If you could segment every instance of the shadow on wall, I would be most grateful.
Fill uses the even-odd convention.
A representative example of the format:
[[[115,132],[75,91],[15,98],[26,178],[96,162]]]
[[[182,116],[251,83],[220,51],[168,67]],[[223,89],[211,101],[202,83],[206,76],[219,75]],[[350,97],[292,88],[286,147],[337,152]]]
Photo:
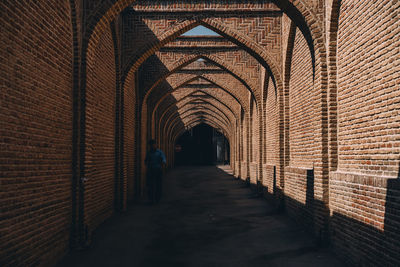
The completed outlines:
[[[375,189],[379,192],[386,192],[386,200],[380,204],[372,203],[366,205],[377,210],[382,210],[384,218],[383,231],[371,225],[377,219],[372,216],[365,214],[362,207],[358,206],[356,202],[365,200],[362,194],[367,194],[365,189],[356,201],[352,201],[351,205],[353,209],[357,209],[357,218],[353,218],[343,214],[335,212],[329,217],[329,211],[321,201],[314,199],[314,175],[313,170],[307,170],[307,176],[305,204],[287,196],[284,196],[282,190],[276,187],[276,177],[274,177],[274,189],[268,192],[268,188],[264,188],[264,194],[267,199],[273,200],[276,204],[277,212],[287,211],[290,216],[316,236],[316,246],[324,246],[331,244],[336,253],[342,257],[350,266],[400,266],[400,167],[397,179],[388,179],[386,189],[382,188]],[[318,229],[318,220],[325,221],[326,229]],[[321,218],[321,214],[327,217]],[[360,189],[364,190],[361,184]]]
[[[331,223],[333,226],[331,231],[333,244],[338,254],[339,254],[349,262],[361,266],[400,266],[400,179],[394,179],[388,180],[384,216],[384,231],[381,231],[374,227],[360,221],[363,219],[369,223],[374,219],[362,217],[362,210],[359,211],[360,218],[357,220],[335,212],[331,218]]]

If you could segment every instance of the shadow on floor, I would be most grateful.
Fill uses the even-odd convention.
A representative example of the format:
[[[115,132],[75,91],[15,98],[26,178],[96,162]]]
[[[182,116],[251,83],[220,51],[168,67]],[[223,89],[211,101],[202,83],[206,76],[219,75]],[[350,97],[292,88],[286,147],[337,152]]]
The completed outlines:
[[[140,203],[128,209],[127,213],[116,215],[96,230],[91,248],[85,251],[73,252],[63,259],[58,266],[326,266],[344,266],[329,250],[317,247],[315,241],[304,229],[282,214],[274,213],[275,207],[262,198],[254,198],[253,192],[240,181],[216,167],[181,167],[170,172],[164,179],[164,195],[160,204],[152,206],[144,203]]]

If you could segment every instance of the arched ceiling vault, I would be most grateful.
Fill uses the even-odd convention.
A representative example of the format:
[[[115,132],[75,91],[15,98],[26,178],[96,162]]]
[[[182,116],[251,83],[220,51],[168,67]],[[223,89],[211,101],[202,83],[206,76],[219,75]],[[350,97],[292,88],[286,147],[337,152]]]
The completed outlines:
[[[203,25],[220,34],[232,42],[236,44],[255,58],[263,66],[268,70],[275,81],[275,79],[282,80],[279,65],[274,58],[266,49],[250,38],[241,33],[236,30],[231,28],[217,20],[212,18],[206,18],[198,20],[194,20],[188,19],[181,22],[175,23],[174,27],[168,28],[155,38],[153,42],[145,44],[134,53],[131,56],[123,74],[123,79],[131,73],[136,71],[141,64],[151,55],[170,42],[174,40],[183,33],[199,25]]]
[[[210,65],[214,66],[214,70],[218,69],[230,74],[247,88],[253,95],[259,95],[258,89],[261,81],[259,77],[260,71],[260,65],[255,59],[243,51],[223,51],[211,52],[203,51],[198,48],[194,48],[189,51],[179,51],[177,47],[177,52],[165,52],[161,51],[156,53],[151,60],[146,61],[141,68],[146,73],[152,73],[153,79],[147,81],[143,85],[147,95],[150,92],[159,84],[173,74],[182,73],[184,68],[197,63],[199,59],[204,60],[204,65]],[[204,71],[210,70],[211,68],[206,69],[203,67]]]
[[[314,49],[314,46],[318,46],[322,32],[322,27],[315,8],[311,7],[307,1],[307,0],[292,1],[286,0],[271,0],[281,11],[288,15],[301,30],[308,41],[312,54],[319,49]],[[83,54],[86,55],[86,52],[90,52],[95,47],[96,47],[99,40],[98,36],[101,36],[103,32],[107,29],[107,25],[112,21],[125,9],[131,5],[135,4],[136,0],[114,0],[110,1],[105,1],[98,5],[96,9],[92,9],[88,8],[88,10],[95,14],[88,19],[87,26],[84,31],[84,36],[83,40],[89,40],[84,45]],[[200,25],[200,22],[189,21],[185,25],[181,26],[178,35],[191,28],[197,25],[190,25],[195,23]],[[137,60],[137,67],[144,61],[142,60]],[[157,45],[157,47],[161,47],[163,45]]]
[[[179,111],[173,113],[165,119],[164,127],[172,120],[178,119],[182,119],[185,115],[190,114],[196,112],[209,111],[209,110],[214,112],[219,115],[217,116],[220,118],[228,125],[230,125],[234,124],[235,120],[235,118],[225,114],[221,109],[210,103],[206,103],[202,104],[189,104],[185,105],[186,109]],[[163,129],[165,128],[160,128]]]
[[[302,31],[309,45],[314,63],[315,57],[314,53],[318,54],[317,58],[325,51],[323,42],[321,36],[322,36],[323,28],[319,19],[319,10],[317,10],[305,0],[301,0],[293,2],[288,0],[272,0],[273,3],[292,20]],[[87,18],[87,25],[84,30],[84,41],[82,47],[82,61],[85,62],[86,56],[91,53],[97,45],[101,36],[111,22],[126,8],[133,8],[129,6],[136,3],[136,0],[114,0],[102,2],[94,8],[88,7],[86,14],[94,13]],[[197,16],[193,16],[194,19],[183,20],[181,23],[175,23],[169,29],[159,36],[158,42],[150,44],[143,48],[141,53],[136,53],[138,56],[132,56],[132,68],[128,68],[127,73],[123,76],[133,75],[137,69],[144,61],[149,56],[155,51],[184,32],[200,24],[207,24],[214,30],[230,37],[241,44],[245,45],[248,49],[256,54],[257,58],[263,57],[263,53],[254,50],[252,45],[248,45],[246,39],[235,37],[241,33],[233,32],[227,32],[219,28],[220,25],[196,19]],[[282,78],[278,75],[276,77],[278,88],[282,88]],[[86,70],[84,67],[81,75],[85,75]],[[239,40],[246,40],[246,42],[242,42]],[[279,71],[275,74],[281,74]],[[178,3],[177,7],[181,6]]]
[[[187,127],[188,123],[195,120],[202,120],[207,119],[211,121],[219,126],[219,128],[222,128],[228,133],[232,132],[231,131],[230,125],[226,125],[225,122],[218,118],[218,114],[215,113],[211,111],[207,112],[209,113],[203,113],[205,112],[199,113],[188,114],[184,117],[179,119],[175,118],[167,127],[168,127],[166,131],[164,132],[168,138],[168,136],[173,136],[175,131],[177,127]]]
[[[155,35],[158,39],[143,46],[138,45],[137,53],[131,54],[132,61],[132,66],[126,68],[122,74],[124,81],[126,77],[134,74],[140,65],[149,57],[166,44],[172,41],[182,33],[198,25],[204,25],[219,33],[239,46],[259,61],[266,69],[271,71],[271,77],[277,83],[276,87],[281,90],[283,86],[280,68],[282,64],[277,63],[273,56],[268,53],[268,50],[261,46],[256,40],[249,37],[242,33],[235,27],[231,27],[224,24],[223,21],[213,19],[212,16],[193,16],[190,18],[177,21]],[[318,10],[311,5],[305,0],[294,1],[284,0],[272,0],[277,6],[293,20],[303,33],[309,45],[313,62],[313,68],[315,68],[315,54],[317,54],[317,76],[324,72],[320,70],[325,68],[324,59],[325,49],[322,36],[323,28],[318,17],[319,15]],[[127,6],[136,2],[133,0],[113,0],[97,5],[95,10],[96,15],[88,18],[88,25],[84,30],[82,57],[81,61],[86,63],[86,56],[91,54],[102,36],[102,32],[106,30],[110,22]],[[84,66],[81,73],[84,78],[86,70]],[[82,93],[84,93],[85,84],[83,84]]]
[[[212,107],[213,110],[217,110],[225,119],[229,121],[229,123],[233,123],[236,121],[236,117],[231,113],[227,113],[230,111],[228,110],[218,106],[218,102],[205,101],[202,103],[197,100],[195,101],[191,101],[182,106],[181,108],[177,110],[170,113],[161,120],[159,120],[159,123],[161,127],[158,129],[163,129],[163,125],[165,125],[171,118],[175,117],[179,117],[191,110],[194,110],[203,107]]]
[[[234,124],[227,121],[217,112],[207,107],[204,107],[199,110],[194,110],[187,112],[181,116],[173,117],[165,124],[166,130],[162,131],[165,133],[168,133],[172,127],[172,125],[178,124],[180,123],[185,124],[185,120],[189,117],[199,117],[212,116],[214,120],[218,121],[220,124],[226,126],[226,128],[232,127]]]
[[[195,84],[196,81],[200,81],[207,82],[211,88],[211,86],[217,88],[225,93],[229,94],[233,98],[234,98],[236,102],[240,104],[246,112],[250,112],[248,100],[248,93],[243,87],[241,91],[238,87],[235,88],[229,87],[228,88],[229,84],[221,84],[220,81],[212,80],[211,81],[212,77],[203,75],[199,75],[182,82],[177,86],[170,91],[166,93],[160,95],[153,109],[153,113],[152,118],[154,118],[155,111],[159,108],[160,104],[168,97],[175,92],[182,89],[186,89],[184,87],[190,84]]]
[[[215,83],[220,87],[224,87],[231,86],[230,90],[235,89],[242,96],[247,90],[254,98],[254,91],[246,81],[242,78],[240,74],[234,72],[235,70],[224,61],[215,57],[203,56],[193,56],[187,61],[179,62],[180,65],[178,66],[172,71],[158,79],[156,82],[151,85],[143,100],[145,104],[148,98],[158,100],[160,96],[165,97],[172,91],[177,88],[183,86],[187,83],[191,82],[197,78],[201,77],[211,83]],[[207,73],[205,70],[202,74],[192,75],[185,75],[179,74],[179,71],[200,58],[202,58],[225,71],[225,74],[221,73],[217,74]],[[227,85],[222,85],[216,80],[220,80],[225,75],[224,81],[226,81]],[[246,108],[247,97],[245,102],[241,101],[242,105]],[[262,100],[260,99],[255,98],[257,103]],[[218,59],[219,63],[214,62]],[[185,80],[184,84],[181,80]]]
[[[217,98],[213,96],[208,93],[201,90],[196,90],[198,91],[191,92],[179,99],[176,104],[172,104],[165,109],[160,117],[155,121],[154,126],[158,122],[157,126],[158,131],[163,131],[161,130],[165,128],[161,125],[166,125],[166,121],[168,121],[171,116],[174,116],[174,114],[182,114],[182,109],[184,112],[185,108],[190,108],[189,105],[192,106],[194,101],[195,102],[200,100],[215,106],[220,106],[219,108],[222,114],[226,114],[230,119],[231,123],[237,121],[240,116],[240,110],[241,108],[239,103],[236,103],[238,108],[236,111],[232,109],[232,105],[235,103],[227,102],[225,104],[226,98],[223,97]],[[203,94],[205,94],[201,96],[193,97],[195,94],[200,92]],[[155,129],[153,127],[153,136],[156,136]],[[204,98],[205,95],[208,98]],[[158,133],[159,135],[162,133]]]
[[[183,96],[183,97],[179,99],[178,98],[176,103],[168,105],[167,108],[162,111],[161,116],[159,116],[159,121],[161,122],[166,114],[174,108],[178,110],[188,104],[189,104],[197,99],[209,102],[218,103],[219,103],[223,106],[226,111],[227,109],[231,115],[236,119],[238,119],[240,114],[239,115],[239,110],[233,110],[232,105],[236,104],[235,103],[227,102],[226,98],[225,97],[217,98],[214,96],[210,94],[205,91],[199,90],[196,91],[192,92],[188,92],[188,94]],[[196,96],[197,93],[201,93],[205,95]],[[241,105],[238,102],[237,105]]]
[[[227,130],[223,127],[222,127],[217,123],[214,122],[214,121],[207,118],[202,119],[198,118],[195,119],[187,123],[187,126],[183,126],[181,125],[176,128],[172,134],[171,139],[175,144],[177,138],[187,131],[196,126],[203,123],[208,125],[214,128],[218,131],[221,132],[231,143],[231,136]]]

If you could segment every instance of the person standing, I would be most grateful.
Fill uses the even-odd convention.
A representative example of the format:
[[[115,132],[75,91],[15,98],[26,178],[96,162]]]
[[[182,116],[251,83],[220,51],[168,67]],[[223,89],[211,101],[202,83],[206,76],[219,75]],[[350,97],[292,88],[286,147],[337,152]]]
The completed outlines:
[[[149,149],[146,155],[145,162],[147,169],[147,181],[148,196],[151,203],[157,203],[160,201],[162,193],[162,182],[163,168],[166,164],[166,159],[165,154],[161,150],[157,148],[156,141],[152,139],[148,143]]]

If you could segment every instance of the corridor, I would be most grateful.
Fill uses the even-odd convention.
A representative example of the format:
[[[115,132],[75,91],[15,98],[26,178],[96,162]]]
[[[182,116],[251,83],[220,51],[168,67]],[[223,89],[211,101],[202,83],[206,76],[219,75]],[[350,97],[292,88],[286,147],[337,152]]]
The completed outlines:
[[[274,207],[263,198],[257,198],[251,190],[241,181],[219,168],[213,166],[201,167],[191,167],[174,168],[164,179],[164,197],[159,205],[150,205],[144,202],[135,205],[128,209],[127,213],[112,218],[94,232],[92,247],[87,250],[72,253],[60,262],[59,267],[84,266],[186,266],[208,267],[217,266],[241,267],[248,266],[310,266],[338,267],[343,265],[335,256],[326,249],[319,248],[308,233],[285,215],[274,213]]]
[[[25,1],[1,0],[0,7],[0,267],[105,266],[341,266],[340,261],[352,266],[400,266],[400,0],[29,0]],[[143,199],[151,185],[148,173],[160,174],[163,164],[168,175],[165,179],[165,195],[160,205],[150,206]],[[162,151],[166,159],[146,161],[151,147]],[[230,176],[214,166],[229,165]]]

